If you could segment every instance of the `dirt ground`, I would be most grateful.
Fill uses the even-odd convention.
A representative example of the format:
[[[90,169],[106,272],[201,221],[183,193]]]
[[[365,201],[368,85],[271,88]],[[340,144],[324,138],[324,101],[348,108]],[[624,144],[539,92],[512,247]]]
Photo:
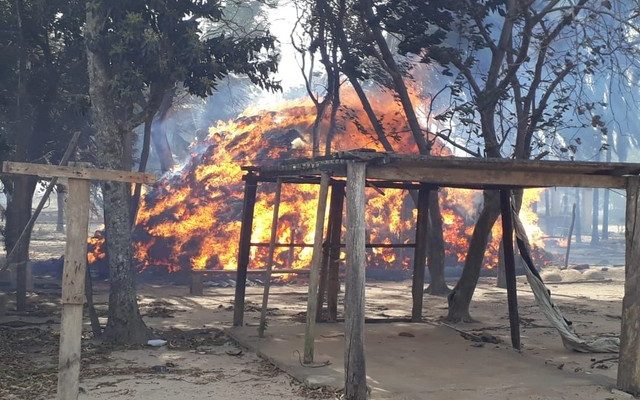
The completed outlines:
[[[203,296],[189,296],[187,286],[173,284],[143,283],[138,286],[141,310],[148,325],[156,331],[158,337],[168,340],[168,345],[158,348],[144,347],[114,348],[92,340],[88,324],[85,328],[80,399],[193,399],[197,398],[287,400],[320,398],[337,399],[341,395],[330,389],[308,389],[249,350],[238,347],[223,330],[231,324],[233,309],[233,288],[207,285]],[[30,311],[21,315],[12,311],[11,299],[7,314],[0,321],[0,399],[49,399],[55,391],[60,289],[58,282],[50,278],[38,278],[34,292],[29,295]],[[518,277],[518,286],[523,350],[522,355],[531,362],[562,374],[568,374],[578,379],[597,375],[600,385],[585,387],[583,393],[574,386],[564,394],[548,397],[534,393],[508,389],[498,398],[521,399],[621,399],[626,397],[612,389],[617,369],[617,360],[601,361],[614,356],[609,354],[577,354],[564,349],[559,337],[539,311],[523,277]],[[557,303],[580,335],[585,337],[614,336],[619,333],[624,270],[611,265],[567,270],[549,267],[542,272]],[[425,321],[458,336],[454,328],[481,335],[490,335],[502,339],[503,343],[478,349],[470,344],[466,354],[469,363],[483,364],[485,351],[510,351],[506,292],[496,287],[494,278],[482,278],[474,297],[471,312],[477,323],[442,326],[442,318],[447,312],[446,299],[425,294],[424,309]],[[409,317],[411,304],[410,282],[370,282],[366,283],[367,316],[373,318]],[[307,289],[302,282],[272,287],[269,317],[271,326],[299,325],[303,322]],[[35,260],[60,256],[63,248],[62,236],[44,228],[37,232],[33,247]],[[262,286],[248,286],[245,320],[250,327],[258,325]],[[480,381],[487,374],[492,374],[492,365],[487,365],[470,376],[459,377],[454,369],[450,371],[451,380],[442,384],[453,385],[457,382]],[[105,282],[95,284],[97,309],[103,323],[106,315],[108,287]],[[426,375],[446,369],[447,365],[430,363],[429,354],[414,354],[420,362],[420,372]],[[497,371],[510,369],[511,365],[502,365]],[[520,379],[525,381],[529,378],[524,370]]]

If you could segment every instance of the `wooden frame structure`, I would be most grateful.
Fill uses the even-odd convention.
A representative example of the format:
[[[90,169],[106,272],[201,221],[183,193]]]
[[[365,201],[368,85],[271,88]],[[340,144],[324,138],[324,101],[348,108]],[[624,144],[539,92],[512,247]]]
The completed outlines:
[[[68,178],[67,217],[67,229],[62,284],[62,310],[60,328],[60,341],[58,371],[57,400],[74,400],[78,399],[81,350],[81,340],[83,313],[83,307],[85,300],[85,281],[90,200],[90,191],[91,181],[114,181],[134,183],[153,184],[156,179],[153,174],[124,171],[94,169],[78,165],[72,166],[59,166],[11,162],[3,162],[3,173],[22,175],[32,175],[44,178]]]
[[[427,210],[429,191],[442,187],[500,190],[500,194],[511,339],[514,349],[521,349],[517,302],[511,197],[511,190],[538,187],[622,188],[627,191],[626,276],[622,316],[620,359],[617,382],[620,389],[635,394],[640,394],[640,316],[640,224],[635,224],[640,218],[640,164],[546,161],[417,156],[357,150],[337,153],[330,157],[293,160],[269,167],[245,167],[245,187],[235,295],[234,326],[243,325],[246,278],[249,264],[252,224],[258,182],[278,182],[282,184],[320,184],[320,199],[310,275],[305,338],[304,363],[313,363],[314,326],[322,301],[323,290],[318,290],[324,279],[318,279],[319,275],[327,276],[327,292],[330,320],[335,321],[337,313],[338,266],[340,249],[340,233],[344,193],[346,187],[346,238],[345,343],[345,393],[347,399],[365,400],[367,394],[364,352],[365,258],[365,187],[418,190],[416,233],[416,242],[410,246],[415,248],[412,290],[412,321],[421,322],[426,258]],[[323,226],[328,186],[332,188],[325,248],[323,253]],[[273,237],[270,247],[278,245]]]

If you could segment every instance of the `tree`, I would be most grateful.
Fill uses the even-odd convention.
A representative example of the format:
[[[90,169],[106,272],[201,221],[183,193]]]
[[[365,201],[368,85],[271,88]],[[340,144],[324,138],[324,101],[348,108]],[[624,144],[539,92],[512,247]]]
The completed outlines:
[[[219,80],[232,73],[244,74],[255,84],[268,89],[278,89],[278,84],[269,77],[276,69],[277,56],[274,51],[274,37],[267,35],[237,39],[223,34],[202,37],[202,26],[207,21],[219,21],[222,17],[220,1],[149,2],[141,0],[127,1],[89,0],[87,4],[85,32],[92,107],[92,114],[96,137],[99,167],[130,170],[132,166],[132,130],[145,117],[135,113],[145,91],[155,87],[180,82],[190,93],[200,96],[211,94]],[[133,271],[131,267],[131,226],[130,191],[127,185],[108,182],[102,184],[105,219],[105,231],[111,283],[108,322],[104,334],[107,340],[138,343],[145,341],[148,335],[137,305]],[[147,121],[152,112],[146,112]],[[156,100],[155,96],[146,101]]]
[[[0,2],[0,22],[4,28],[0,33],[0,41],[3,51],[0,60],[0,89],[2,96],[0,103],[0,134],[7,147],[2,154],[2,159],[31,162],[58,162],[73,131],[86,128],[86,120],[82,114],[86,101],[82,89],[86,82],[84,78],[85,65],[81,33],[83,3],[76,1],[15,0]],[[26,225],[31,216],[32,199],[37,183],[35,176],[2,177],[3,188],[7,198],[6,223],[4,234],[7,253],[16,247],[7,263],[17,268],[17,309],[23,311],[26,307],[26,265],[28,261],[30,236],[32,227]],[[16,243],[24,230],[26,234],[23,241]]]
[[[388,43],[379,20],[374,16],[372,2],[339,0],[310,2],[309,10],[308,35],[311,43],[310,50],[319,52],[321,61],[325,67],[327,78],[327,88],[334,88],[335,94],[328,90],[322,102],[315,101],[319,119],[323,116],[328,104],[333,102],[328,138],[332,138],[332,129],[339,100],[339,77],[341,72],[346,77],[359,99],[375,134],[363,133],[376,138],[386,151],[394,152],[394,142],[414,143],[418,152],[426,155],[430,154],[432,144],[419,122],[407,82],[408,75],[403,60],[397,61]],[[396,93],[408,123],[410,137],[405,139],[398,132],[386,132],[379,115],[373,109],[365,87],[366,82],[372,82],[387,90],[391,90]],[[432,281],[428,291],[434,294],[444,294],[448,292],[444,277],[444,239],[441,231],[436,228],[442,224],[437,192],[433,191],[429,203],[430,221],[435,229],[430,229],[429,242],[429,266]],[[306,79],[308,92],[312,95],[310,82],[313,74],[309,73]],[[318,141],[314,139],[314,148],[319,148]],[[306,54],[307,49],[299,47],[299,51]],[[411,193],[415,201],[417,193]],[[335,55],[340,51],[340,60]],[[360,122],[358,127],[365,127]],[[317,132],[311,136],[318,136]]]
[[[637,16],[633,5],[617,4],[614,11],[611,2],[583,0],[564,2],[557,0],[545,2],[509,0],[444,2],[435,12],[431,1],[418,4],[407,0],[392,0],[377,5],[377,17],[383,21],[387,30],[401,36],[399,51],[404,54],[413,54],[434,70],[441,67],[441,74],[449,79],[446,85],[452,102],[440,105],[445,111],[434,118],[440,121],[455,121],[458,127],[454,135],[449,127],[435,135],[451,137],[457,148],[476,156],[492,157],[541,158],[551,154],[569,156],[577,151],[580,140],[568,132],[595,128],[605,134],[606,127],[594,111],[597,102],[589,101],[580,90],[585,74],[593,74],[611,54],[636,54],[624,25]],[[469,306],[481,268],[488,237],[499,213],[496,192],[484,191],[484,203],[473,232],[462,275],[449,298],[449,320],[470,320]],[[591,115],[588,125],[583,119]],[[572,110],[575,116],[566,116]],[[564,134],[572,140],[564,140]]]

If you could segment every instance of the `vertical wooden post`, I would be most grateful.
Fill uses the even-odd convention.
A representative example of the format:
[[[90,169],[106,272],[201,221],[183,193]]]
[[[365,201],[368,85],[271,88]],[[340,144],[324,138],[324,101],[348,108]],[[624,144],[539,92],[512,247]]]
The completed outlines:
[[[192,271],[190,274],[190,295],[195,296],[202,296],[203,294],[204,287],[203,286],[203,278],[202,274],[198,272]]]
[[[310,365],[314,360],[314,347],[316,316],[316,307],[318,292],[319,271],[322,258],[323,236],[325,214],[329,181],[329,174],[323,171],[321,178],[315,228],[312,259],[309,281],[305,334],[303,362]]]
[[[67,239],[66,243],[62,285],[62,307],[59,356],[57,395],[57,400],[77,400],[79,387],[80,357],[83,308],[85,297],[85,279],[87,248],[87,233],[89,218],[89,208],[90,180],[69,179],[69,185],[67,205]]]
[[[500,190],[500,200],[502,224],[505,271],[507,287],[508,303],[511,337],[512,344],[513,348],[520,350],[521,346],[520,340],[519,319],[517,301],[515,266],[515,257],[513,243],[513,226],[512,217],[511,194],[511,190]]]
[[[640,265],[640,176],[627,177],[626,220],[626,228],[625,237],[626,241],[625,264],[625,291],[623,301],[621,332],[620,339],[619,364],[617,378],[617,387],[634,395],[640,395]]]
[[[329,268],[332,240],[332,235],[336,221],[336,209],[338,201],[336,197],[340,192],[335,183],[331,185],[331,194],[329,204],[329,213],[326,234],[324,240],[320,273],[317,305],[316,314],[316,321],[319,322],[323,320],[323,316],[322,313],[326,294],[328,290]]]
[[[422,313],[424,290],[425,271],[427,251],[428,210],[429,200],[429,190],[426,185],[421,184],[418,195],[414,258],[414,265],[412,287],[412,297],[413,301],[412,310],[412,322],[422,322]]]
[[[345,351],[344,356],[345,368],[345,398],[349,400],[365,400],[367,396],[366,372],[364,348],[365,294],[365,265],[366,261],[365,248],[365,205],[366,201],[365,190],[366,164],[361,162],[349,162],[347,165],[346,198],[347,196],[346,259],[345,320]]]
[[[264,332],[266,328],[266,318],[271,277],[276,242],[278,237],[277,233],[278,225],[279,210],[281,199],[281,195],[282,183],[281,179],[277,179],[276,190],[274,198],[274,202],[273,213],[268,252],[266,269],[264,275],[264,287],[261,312],[260,322],[258,330],[259,337],[264,337]]]
[[[332,207],[330,211],[333,215],[331,218],[332,223],[329,241],[330,243],[328,269],[327,298],[327,304],[329,315],[329,322],[337,322],[337,316],[338,293],[340,288],[339,271],[341,248],[341,240],[342,218],[344,205],[345,185],[342,181],[334,184],[332,191],[331,205]]]
[[[245,184],[240,238],[235,293],[233,326],[243,326],[245,298],[247,271],[249,263],[251,244],[250,245],[257,190],[257,182],[254,175],[248,174],[245,178]]]

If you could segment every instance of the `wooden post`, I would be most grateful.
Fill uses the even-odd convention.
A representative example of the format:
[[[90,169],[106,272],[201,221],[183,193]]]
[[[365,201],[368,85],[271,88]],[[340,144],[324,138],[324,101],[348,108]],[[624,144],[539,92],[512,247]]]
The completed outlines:
[[[626,241],[625,264],[625,292],[623,300],[622,319],[620,340],[619,363],[617,378],[617,388],[635,395],[640,395],[640,328],[640,270],[640,176],[627,177],[626,202],[626,230],[625,235]]]
[[[418,194],[417,211],[414,258],[414,264],[412,288],[412,297],[413,301],[412,310],[412,322],[422,322],[422,311],[424,291],[425,269],[426,265],[427,247],[428,214],[429,196],[429,190],[426,185],[422,184]]]
[[[347,199],[346,254],[345,322],[345,351],[344,355],[345,369],[345,398],[349,400],[365,400],[367,396],[366,372],[364,348],[365,294],[365,265],[366,261],[365,248],[365,186],[366,164],[361,162],[348,162],[347,167],[346,195]]]
[[[267,261],[266,270],[264,274],[264,287],[261,312],[260,322],[258,330],[259,337],[264,337],[264,332],[266,328],[266,317],[268,304],[268,300],[270,288],[271,275],[275,250],[275,246],[277,239],[278,220],[281,197],[282,181],[278,178],[276,186],[276,190],[274,198],[274,204],[270,238]]]
[[[235,293],[233,326],[243,326],[247,271],[249,263],[251,243],[251,238],[253,221],[257,190],[257,182],[254,175],[248,174],[245,179],[245,184],[243,205],[241,226],[239,248]]]
[[[519,320],[517,301],[515,266],[515,256],[513,244],[513,226],[512,217],[511,194],[511,190],[500,190],[500,199],[502,222],[504,257],[506,281],[507,285],[508,305],[512,346],[519,351],[521,347],[520,339]]]
[[[153,174],[101,169],[95,169],[80,165],[70,166],[54,166],[39,164],[4,162],[2,172],[21,175],[32,175],[46,178],[69,177],[67,208],[67,234],[62,285],[62,311],[61,316],[57,400],[76,400],[78,396],[83,305],[85,298],[86,261],[87,253],[87,235],[89,216],[89,197],[91,180],[100,180],[150,184],[156,182]]]
[[[327,298],[327,304],[329,316],[328,322],[337,322],[337,314],[338,294],[340,287],[339,270],[341,247],[341,239],[342,217],[344,205],[345,185],[343,182],[334,184],[332,191],[330,218],[332,222],[329,243],[330,243],[328,269]]]
[[[89,218],[89,211],[90,181],[82,179],[69,179],[67,207],[67,236],[62,283],[62,306],[58,373],[57,400],[76,400],[79,392],[79,381],[83,306],[85,299],[85,278],[87,251],[87,233]]]
[[[342,195],[336,184],[331,184],[331,191],[327,229],[323,244],[323,249],[320,273],[316,317],[316,321],[319,322],[323,320],[323,316],[322,313],[324,304],[325,296],[328,290],[329,270],[330,257],[331,253],[332,239],[336,217],[336,208],[341,200],[337,199],[338,195]]]
[[[190,295],[195,296],[202,296],[203,294],[204,289],[203,284],[203,277],[201,273],[196,272],[192,271],[190,274]]]
[[[328,173],[322,172],[321,178],[315,228],[312,259],[309,281],[306,322],[303,360],[304,364],[312,364],[314,360],[314,347],[316,316],[316,307],[318,292],[318,286],[320,265],[322,260],[323,234],[329,179]]]

